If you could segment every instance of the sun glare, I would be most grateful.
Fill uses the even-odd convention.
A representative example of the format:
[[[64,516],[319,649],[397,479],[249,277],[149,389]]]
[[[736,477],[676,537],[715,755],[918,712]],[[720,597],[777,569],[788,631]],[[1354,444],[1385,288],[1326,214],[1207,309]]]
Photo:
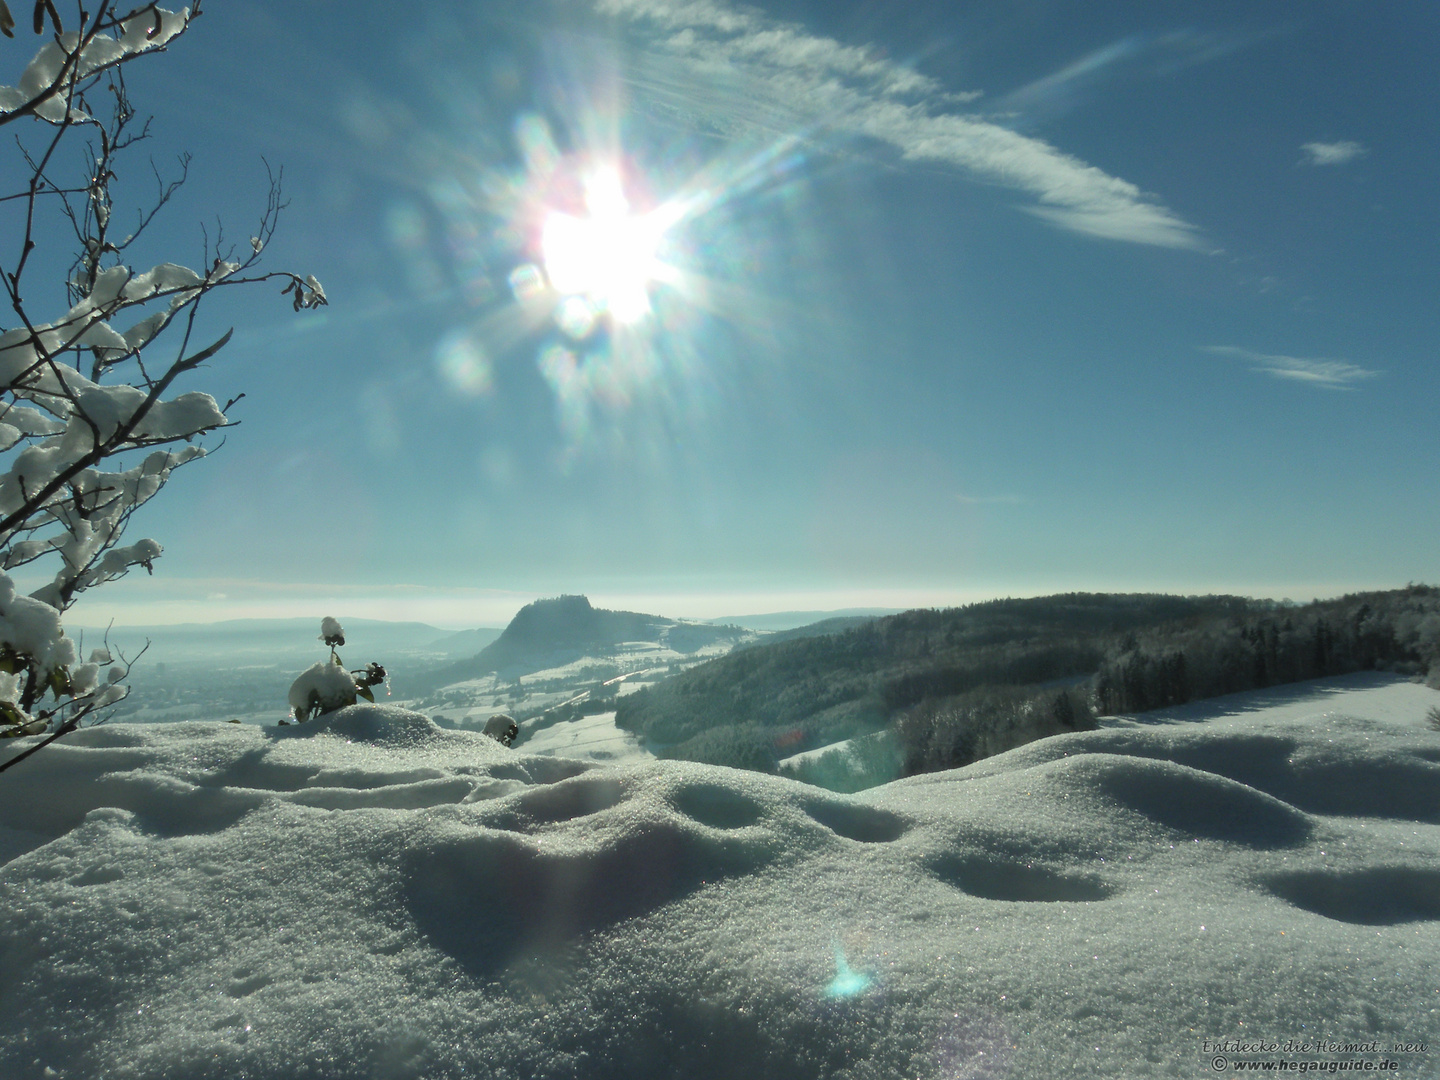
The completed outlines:
[[[526,259],[508,273],[514,303],[487,315],[486,367],[459,365],[449,353],[442,359],[468,393],[490,393],[489,357],[528,336],[537,343],[536,366],[554,395],[556,416],[564,444],[556,460],[567,469],[604,435],[626,454],[640,447],[657,458],[675,451],[668,416],[678,410],[703,410],[723,343],[706,340],[707,330],[730,317],[754,321],[753,299],[763,305],[768,297],[751,294],[747,278],[758,238],[729,229],[723,215],[702,226],[699,221],[721,206],[787,188],[803,158],[794,139],[785,139],[756,153],[720,156],[681,176],[681,168],[692,157],[688,148],[674,148],[656,162],[621,149],[618,138],[562,148],[545,117],[525,112],[513,121],[520,168],[479,174],[480,200],[501,224],[494,234],[510,255]],[[613,423],[617,414],[646,402],[658,407],[641,415],[646,429]],[[583,117],[570,127],[584,135],[594,127]]]
[[[595,316],[605,312],[621,323],[634,323],[650,312],[649,287],[661,274],[656,252],[666,224],[660,212],[643,215],[631,214],[617,171],[605,168],[585,178],[585,217],[576,217],[553,210],[542,224],[541,249],[545,272],[554,290],[571,298],[562,327],[569,332],[590,326],[579,305],[587,306]]]

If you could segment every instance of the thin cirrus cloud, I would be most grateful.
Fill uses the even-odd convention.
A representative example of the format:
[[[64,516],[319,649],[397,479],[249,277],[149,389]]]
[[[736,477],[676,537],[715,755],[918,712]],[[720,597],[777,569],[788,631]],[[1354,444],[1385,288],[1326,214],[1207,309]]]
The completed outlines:
[[[1265,373],[1277,378],[1300,382],[1324,389],[1353,389],[1356,383],[1376,377],[1379,373],[1342,360],[1315,358],[1303,358],[1257,352],[1233,346],[1204,346],[1202,350],[1213,355],[1230,357],[1251,364],[1251,370]]]
[[[1166,76],[1228,56],[1264,38],[1264,33],[1218,33],[1181,29],[1160,33],[1138,33],[1116,40],[1025,86],[1010,92],[992,106],[992,112],[1016,114],[1011,122],[1026,128],[1067,113],[1089,99],[1106,83],[1127,78]]]
[[[653,108],[692,125],[731,134],[762,133],[776,138],[805,132],[867,138],[890,147],[908,162],[955,166],[979,180],[1024,192],[1036,201],[1023,209],[1060,227],[1092,237],[1164,247],[1207,250],[1196,227],[1135,186],[1056,148],[960,109],[977,94],[947,92],[939,82],[867,50],[807,34],[796,26],[778,23],[750,9],[735,9],[714,0],[595,0],[598,12],[640,25],[646,33],[647,51],[639,58],[629,79],[632,89]]]
[[[1302,145],[1301,149],[1305,156],[1303,163],[1315,166],[1336,166],[1346,164],[1368,153],[1367,148],[1355,141],[1342,140],[1335,142],[1311,142]]]

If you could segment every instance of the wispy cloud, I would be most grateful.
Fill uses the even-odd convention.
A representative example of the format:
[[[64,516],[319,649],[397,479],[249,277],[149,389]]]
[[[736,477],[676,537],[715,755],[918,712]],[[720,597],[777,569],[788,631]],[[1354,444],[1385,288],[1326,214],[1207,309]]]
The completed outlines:
[[[1022,191],[1036,199],[1026,210],[1060,227],[1099,238],[1177,248],[1206,249],[1196,228],[1141,189],[1048,144],[960,110],[975,95],[951,93],[935,80],[868,50],[807,34],[800,27],[778,23],[750,9],[736,9],[715,0],[595,0],[598,11],[641,26],[652,49],[633,72],[631,87],[654,105],[693,124],[732,133],[793,134],[797,132],[862,137],[893,148],[905,161],[957,167],[979,180]]]
[[[1231,357],[1251,364],[1251,370],[1265,373],[1274,377],[1306,383],[1323,389],[1352,389],[1354,384],[1378,376],[1380,372],[1367,369],[1343,360],[1316,358],[1305,358],[1260,353],[1233,346],[1204,346],[1202,350],[1215,355]]]
[[[1036,81],[1009,93],[995,105],[1000,111],[1020,111],[1032,119],[1057,115],[1069,110],[1083,90],[1099,81],[1120,65],[1134,57],[1143,46],[1139,36],[1131,36],[1105,46]]]
[[[1064,114],[1091,98],[1101,85],[1119,79],[1164,77],[1229,55],[1262,40],[1265,34],[1217,33],[1183,29],[1160,33],[1136,33],[1112,42],[1077,59],[1050,74],[1009,93],[991,106],[993,112],[1015,114],[1013,122],[1032,125]]]
[[[1301,149],[1305,156],[1302,163],[1317,166],[1336,166],[1345,164],[1368,153],[1368,149],[1356,141],[1339,141],[1335,142],[1311,142],[1302,145]]]

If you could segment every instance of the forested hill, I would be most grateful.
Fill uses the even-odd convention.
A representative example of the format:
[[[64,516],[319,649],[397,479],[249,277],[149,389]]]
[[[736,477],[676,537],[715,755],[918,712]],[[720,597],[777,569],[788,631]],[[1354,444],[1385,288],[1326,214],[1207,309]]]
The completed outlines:
[[[954,609],[912,611],[871,620],[837,634],[755,645],[699,666],[621,700],[616,723],[659,744],[680,744],[720,725],[749,725],[788,730],[797,750],[881,726],[894,711],[932,697],[958,693],[983,685],[1029,684],[1094,674],[1111,644],[1127,634],[1156,625],[1242,615],[1257,610],[1257,602],[1231,596],[1189,597],[1154,595],[1068,594],[1043,598],[997,600]]]
[[[881,618],[830,636],[756,645],[691,669],[618,702],[616,724],[645,738],[667,755],[765,769],[781,757],[890,726],[905,773],[952,767],[1044,735],[1091,723],[1091,711],[1140,711],[1207,696],[1372,668],[1440,676],[1440,588],[1412,587],[1299,605],[1226,596],[1072,594],[1021,600],[1000,600],[947,610],[919,610]]]

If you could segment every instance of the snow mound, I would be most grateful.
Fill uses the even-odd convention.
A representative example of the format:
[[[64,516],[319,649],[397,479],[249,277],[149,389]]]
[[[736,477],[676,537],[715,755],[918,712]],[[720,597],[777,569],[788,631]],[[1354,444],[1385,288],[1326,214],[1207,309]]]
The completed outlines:
[[[394,748],[417,748],[440,737],[442,730],[425,716],[399,707],[377,704],[355,704],[322,715],[303,724],[292,725],[292,729],[279,732],[279,736],[290,738],[327,734],[353,741]],[[340,671],[333,665],[327,665],[333,670]]]
[[[1104,729],[1050,739],[955,772],[918,777],[846,797],[770,776],[670,760],[611,766],[524,753],[391,707],[360,705],[284,730],[203,723],[90,728],[5,774],[0,877],[0,1076],[166,1078],[752,1078],[1170,1077],[1211,1072],[1205,1039],[1376,1041],[1377,1052],[1268,1054],[1295,1061],[1398,1059],[1402,1073],[1429,1067],[1427,1058],[1391,1046],[1440,1041],[1440,739],[1424,721],[1440,693],[1408,683],[1361,676],[1110,722]]]

